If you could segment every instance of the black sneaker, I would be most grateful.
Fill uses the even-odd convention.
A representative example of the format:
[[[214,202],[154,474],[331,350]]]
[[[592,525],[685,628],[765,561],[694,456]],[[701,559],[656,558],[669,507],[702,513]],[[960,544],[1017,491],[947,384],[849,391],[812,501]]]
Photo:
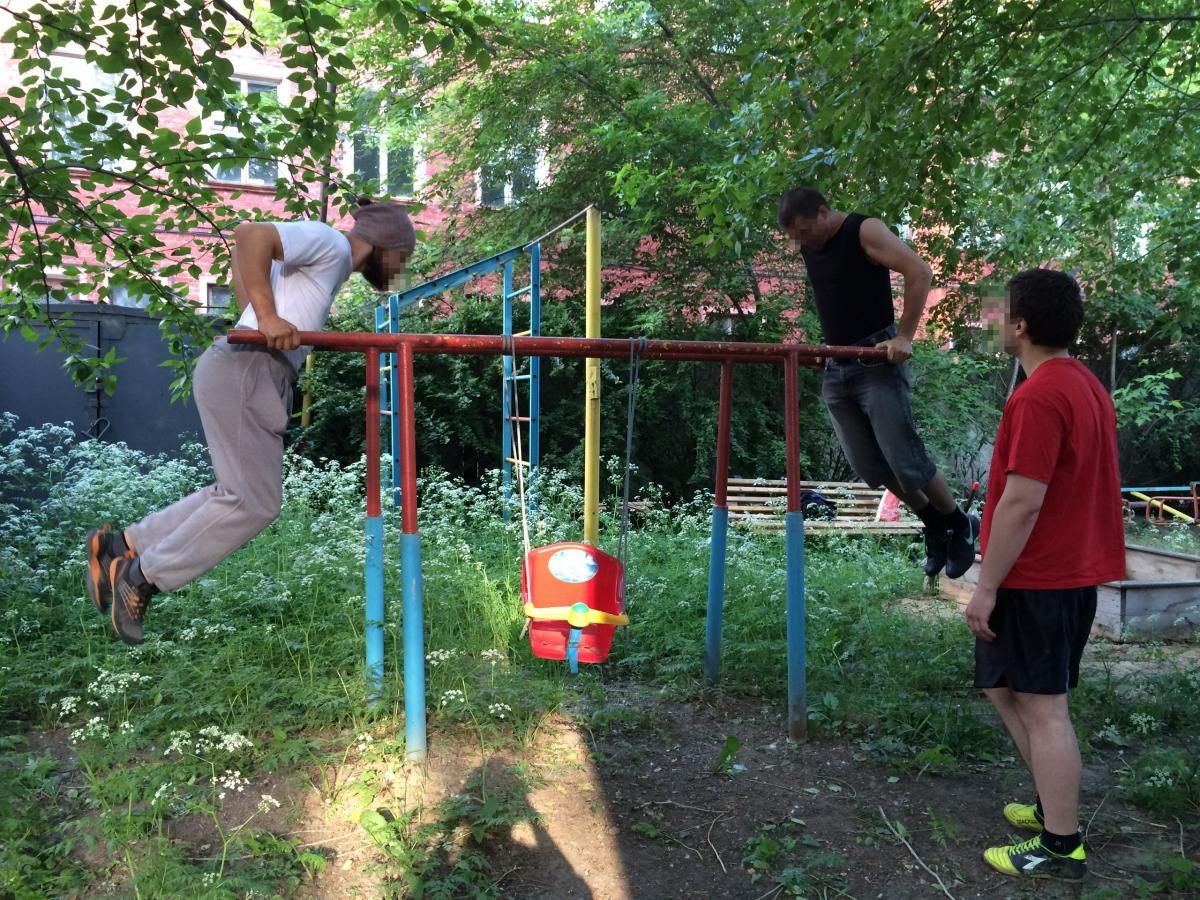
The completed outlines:
[[[1046,878],[1077,882],[1083,880],[1087,873],[1086,855],[1082,843],[1071,853],[1064,855],[1056,854],[1043,847],[1042,838],[1038,835],[1018,844],[1001,847],[988,848],[984,853],[984,860],[999,872],[1009,875],[1032,878]]]
[[[948,578],[955,579],[959,578],[967,572],[975,562],[975,543],[979,534],[980,520],[976,515],[966,515],[966,528],[954,528],[949,531],[948,538],[947,560],[945,566],[945,573]]]
[[[123,555],[112,560],[109,572],[112,599],[111,620],[116,633],[126,644],[135,645],[143,643],[143,621],[152,597],[158,591],[142,574],[135,554],[130,550]]]
[[[924,533],[926,552],[923,569],[925,575],[932,578],[942,571],[947,562],[947,551],[950,535],[947,529],[926,526]]]
[[[109,569],[114,558],[121,554],[114,548],[115,536],[110,525],[106,524],[89,532],[85,540],[85,548],[87,560],[86,582],[88,595],[101,615],[108,612],[111,594],[111,585],[109,579]]]

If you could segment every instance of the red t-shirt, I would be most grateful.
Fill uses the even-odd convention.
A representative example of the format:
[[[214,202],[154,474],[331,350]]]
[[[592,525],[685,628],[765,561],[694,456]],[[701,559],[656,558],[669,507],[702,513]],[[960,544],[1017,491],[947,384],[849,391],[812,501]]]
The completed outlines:
[[[1092,586],[1125,578],[1125,551],[1116,437],[1116,419],[1112,400],[1097,378],[1074,358],[1054,358],[1041,363],[1029,378],[1015,390],[1004,408],[993,452],[988,481],[987,504],[982,518],[981,547],[985,556],[994,510],[1002,495],[1010,472],[1047,484],[1046,495],[1032,533],[1001,587],[1045,590]]]

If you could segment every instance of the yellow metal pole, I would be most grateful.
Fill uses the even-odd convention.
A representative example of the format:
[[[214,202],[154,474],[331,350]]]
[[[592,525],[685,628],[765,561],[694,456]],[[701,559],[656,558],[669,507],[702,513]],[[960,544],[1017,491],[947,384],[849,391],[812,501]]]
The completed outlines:
[[[311,406],[312,398],[310,390],[306,389],[302,396],[301,419],[301,426],[306,427],[311,426]],[[311,353],[305,358],[305,370],[306,374],[310,379],[313,370],[315,354]]]
[[[583,541],[593,546],[598,546],[599,538],[598,512],[599,506],[600,436],[600,360],[590,357],[585,359],[585,415],[584,508]],[[585,336],[589,338],[601,338],[600,319],[601,267],[600,210],[593,206],[588,208],[586,215],[586,303]]]
[[[1143,493],[1136,491],[1128,492],[1137,499],[1145,501],[1151,508],[1156,507],[1188,524],[1196,524],[1196,519],[1166,504],[1162,501],[1151,497]]]

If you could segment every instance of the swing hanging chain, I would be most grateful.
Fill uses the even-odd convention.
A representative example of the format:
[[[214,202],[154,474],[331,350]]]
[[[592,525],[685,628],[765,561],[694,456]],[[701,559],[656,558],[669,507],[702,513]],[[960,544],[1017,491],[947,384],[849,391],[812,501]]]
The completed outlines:
[[[519,396],[516,387],[515,378],[511,380],[504,377],[504,390],[507,397],[506,411],[511,411],[512,415],[507,422],[513,442],[515,465],[518,481],[518,492],[521,516],[524,552],[522,558],[523,583],[531,588],[532,580],[529,564],[531,546],[529,534],[523,465],[523,453],[521,440]],[[530,618],[524,617],[520,638],[524,639],[530,627]],[[512,354],[514,376],[516,369],[516,357]]]
[[[640,359],[648,343],[644,337],[630,339],[630,363],[629,382],[627,388],[627,421],[621,526],[618,544],[618,558],[624,568],[627,562],[632,458],[633,432],[635,419],[636,397]]]
[[[506,390],[509,394],[511,415],[508,424],[513,441],[515,465],[517,472],[519,501],[521,513],[524,552],[527,559],[531,549],[529,533],[524,474],[524,459],[521,438],[519,397],[514,379],[506,379]],[[517,359],[513,354],[512,372],[516,373]]]

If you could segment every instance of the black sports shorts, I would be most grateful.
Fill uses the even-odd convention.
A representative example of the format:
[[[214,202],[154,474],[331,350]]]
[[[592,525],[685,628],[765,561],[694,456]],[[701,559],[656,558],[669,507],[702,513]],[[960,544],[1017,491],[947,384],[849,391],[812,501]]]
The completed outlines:
[[[1047,694],[1064,694],[1077,686],[1080,660],[1096,613],[1097,589],[1093,586],[1056,590],[1000,589],[997,593],[997,602],[989,620],[989,626],[996,636],[992,643],[976,638],[975,657],[975,686],[982,689],[1004,687],[1020,693]]]

